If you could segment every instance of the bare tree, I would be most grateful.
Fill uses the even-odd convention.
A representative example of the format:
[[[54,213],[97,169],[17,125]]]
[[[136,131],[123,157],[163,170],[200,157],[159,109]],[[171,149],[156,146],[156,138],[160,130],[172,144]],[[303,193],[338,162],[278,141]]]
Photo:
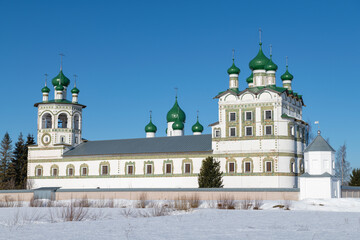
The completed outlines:
[[[347,147],[345,142],[343,145],[341,145],[336,153],[335,175],[337,177],[340,179],[341,179],[342,185],[348,185],[348,183],[350,180],[350,176],[352,168],[351,169],[350,163],[346,160],[347,158],[347,153],[346,155]]]

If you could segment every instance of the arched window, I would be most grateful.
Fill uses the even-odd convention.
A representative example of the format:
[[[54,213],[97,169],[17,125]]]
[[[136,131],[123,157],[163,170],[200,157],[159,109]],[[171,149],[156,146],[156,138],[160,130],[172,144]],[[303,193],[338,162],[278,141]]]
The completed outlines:
[[[79,125],[79,123],[80,119],[78,114],[77,113],[74,117],[74,128],[75,130],[79,130],[80,123]]]
[[[52,128],[52,117],[50,113],[45,113],[42,117],[42,128],[44,129],[48,128]]]
[[[64,113],[63,113],[59,115],[58,118],[58,128],[67,128],[67,124],[68,120],[67,119],[67,115]]]

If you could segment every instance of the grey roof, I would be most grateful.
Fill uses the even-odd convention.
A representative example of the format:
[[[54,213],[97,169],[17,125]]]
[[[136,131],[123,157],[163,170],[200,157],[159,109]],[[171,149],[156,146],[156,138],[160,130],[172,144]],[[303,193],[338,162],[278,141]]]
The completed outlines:
[[[313,142],[309,144],[306,148],[304,152],[315,151],[330,151],[335,152],[335,151],[327,142],[320,134],[320,132],[319,132],[317,137],[313,140]]]
[[[333,177],[332,175],[326,172],[320,175],[310,175],[309,173],[305,173],[300,176],[301,177],[312,178],[327,177]]]
[[[172,153],[195,152],[212,152],[212,138],[210,134],[204,135],[189,135],[185,136],[163,137],[129,139],[113,140],[91,141],[85,142],[66,152],[63,156],[76,156],[99,155],[126,154],[156,153]]]

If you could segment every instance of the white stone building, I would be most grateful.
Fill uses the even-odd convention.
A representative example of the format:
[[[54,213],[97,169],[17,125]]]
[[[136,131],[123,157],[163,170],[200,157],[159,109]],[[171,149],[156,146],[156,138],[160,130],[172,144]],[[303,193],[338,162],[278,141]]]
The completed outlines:
[[[46,86],[42,89],[44,101],[34,104],[38,109],[38,130],[37,139],[38,145],[29,147],[28,178],[32,180],[34,188],[43,187],[86,188],[198,188],[197,177],[203,160],[210,155],[220,161],[225,188],[298,188],[298,177],[304,170],[304,152],[306,144],[307,124],[302,119],[303,98],[292,89],[293,77],[288,70],[281,76],[282,86],[278,86],[276,80],[277,65],[263,54],[260,42],[260,48],[256,57],[250,63],[251,75],[247,80],[248,87],[239,91],[239,79],[240,69],[233,64],[228,70],[229,78],[229,88],[215,96],[219,104],[218,112],[219,116],[218,122],[211,124],[212,134],[202,135],[203,127],[198,120],[192,128],[194,135],[184,136],[185,113],[179,106],[176,98],[173,108],[167,113],[167,137],[155,137],[157,128],[151,121],[145,128],[147,138],[100,141],[89,141],[82,139],[82,110],[86,107],[78,102],[79,90],[75,87],[71,90],[72,100],[67,100],[66,95],[70,80],[61,71],[52,81],[54,88],[54,100],[49,100],[50,89]]]

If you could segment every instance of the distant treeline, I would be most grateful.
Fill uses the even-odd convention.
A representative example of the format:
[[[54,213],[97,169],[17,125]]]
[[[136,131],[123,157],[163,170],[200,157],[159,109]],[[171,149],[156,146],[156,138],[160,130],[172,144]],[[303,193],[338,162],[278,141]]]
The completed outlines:
[[[7,131],[1,141],[0,150],[0,190],[9,189],[27,189],[27,169],[28,145],[34,145],[35,143],[34,136],[30,134],[27,135],[26,142],[21,132],[13,148],[12,141]]]

